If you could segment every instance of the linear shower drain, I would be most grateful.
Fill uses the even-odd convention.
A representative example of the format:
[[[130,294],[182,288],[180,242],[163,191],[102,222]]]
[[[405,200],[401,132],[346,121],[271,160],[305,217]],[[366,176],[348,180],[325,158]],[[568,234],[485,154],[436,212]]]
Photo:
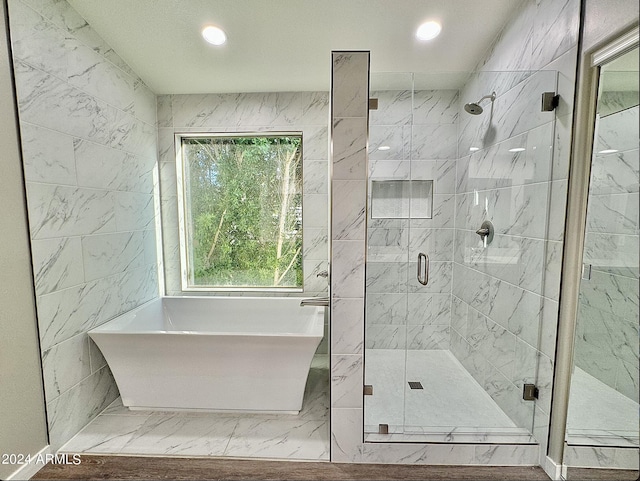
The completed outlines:
[[[410,381],[408,382],[410,389],[423,389],[421,382],[415,381]]]

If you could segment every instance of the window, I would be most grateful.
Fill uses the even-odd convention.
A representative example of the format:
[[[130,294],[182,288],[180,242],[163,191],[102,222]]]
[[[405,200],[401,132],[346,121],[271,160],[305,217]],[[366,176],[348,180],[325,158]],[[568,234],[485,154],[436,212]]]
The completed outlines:
[[[271,133],[250,135],[176,135],[181,243],[182,283],[183,290],[202,290],[219,289],[250,290],[278,288],[300,291],[303,285],[302,258],[302,137],[300,133]]]

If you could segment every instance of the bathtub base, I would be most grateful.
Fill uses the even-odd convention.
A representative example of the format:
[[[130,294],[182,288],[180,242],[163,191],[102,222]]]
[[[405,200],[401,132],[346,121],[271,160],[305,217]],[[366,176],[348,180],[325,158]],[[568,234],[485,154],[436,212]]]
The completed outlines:
[[[324,308],[300,307],[298,298],[167,298],[153,301],[90,331],[89,335],[101,350],[113,374],[121,395],[123,405],[133,410],[154,411],[184,411],[230,413],[274,413],[295,415],[301,410],[306,383],[313,356],[323,336]]]
[[[151,407],[138,407],[140,406],[132,407],[126,407],[131,411],[141,411],[164,412],[168,411],[173,412],[199,413],[206,414],[250,414],[283,415],[288,415],[295,416],[299,415],[300,411],[291,411],[275,410],[271,411],[259,410],[246,410],[214,409],[186,408],[173,408],[169,407],[165,408]]]

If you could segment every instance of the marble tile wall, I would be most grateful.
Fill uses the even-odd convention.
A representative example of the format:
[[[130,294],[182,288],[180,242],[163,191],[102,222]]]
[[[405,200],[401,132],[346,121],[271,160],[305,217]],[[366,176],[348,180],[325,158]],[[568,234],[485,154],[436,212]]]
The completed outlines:
[[[9,11],[28,206],[39,328],[51,446],[54,451],[75,434],[118,396],[117,387],[102,355],[86,334],[88,330],[153,298],[158,295],[153,176],[156,163],[156,97],[145,85],[65,0],[10,0]]]
[[[174,138],[175,133],[200,132],[208,133],[231,132],[303,132],[303,196],[304,296],[327,295],[327,278],[317,277],[317,273],[328,269],[328,140],[329,94],[325,92],[280,92],[273,93],[210,94],[194,95],[164,95],[158,97],[158,137],[159,149],[165,281],[167,295],[190,295],[181,289],[175,149]],[[205,291],[196,295],[209,295]],[[251,291],[252,296],[261,295]]]
[[[409,191],[407,187],[407,213],[413,218],[373,217],[371,181],[406,180],[433,180],[431,209],[437,213],[453,202],[455,191],[455,169],[457,153],[458,90],[382,90],[371,92],[371,96],[379,100],[378,110],[371,110],[369,140],[369,185],[367,239],[367,292],[366,347],[380,349],[449,349],[451,310],[451,284],[454,234],[453,220],[446,224],[441,216],[436,215],[431,218],[417,218],[421,213],[414,208],[412,213],[408,208]],[[423,287],[418,283],[416,259],[419,252],[429,255],[431,271],[429,284]],[[429,142],[435,136],[439,137],[439,142]],[[382,145],[390,148],[378,150]]]
[[[575,352],[575,364],[593,376],[631,399],[638,401],[638,317],[639,307],[638,260],[639,240],[638,208],[638,185],[639,169],[638,138],[639,110],[638,105],[600,118],[598,122],[589,193],[585,246],[584,263],[592,266],[591,279],[581,281]],[[598,153],[606,149],[616,149],[614,153]]]
[[[331,349],[330,364],[331,386],[331,461],[336,462],[360,462],[363,433],[364,322],[365,303],[365,255],[366,243],[365,220],[367,200],[367,148],[369,113],[368,107],[369,91],[369,52],[332,52],[331,125],[331,136],[333,147],[331,154],[332,175],[331,180],[332,215],[331,236],[332,241],[330,294],[331,298]],[[344,192],[354,192],[348,204],[341,199]]]
[[[577,0],[526,2],[498,37],[484,59],[479,62],[476,73],[461,91],[460,105],[496,91],[495,104],[486,103],[483,115],[471,116],[461,111],[456,179],[455,245],[454,250],[451,350],[468,370],[518,426],[531,430],[541,445],[540,456],[543,461],[546,451],[553,370],[570,142],[580,6]],[[475,232],[485,218],[493,221],[496,233],[492,244],[485,248]],[[540,95],[546,91],[557,91],[561,100],[554,113],[540,112]],[[534,382],[540,388],[540,399],[534,403],[522,401],[522,384]]]

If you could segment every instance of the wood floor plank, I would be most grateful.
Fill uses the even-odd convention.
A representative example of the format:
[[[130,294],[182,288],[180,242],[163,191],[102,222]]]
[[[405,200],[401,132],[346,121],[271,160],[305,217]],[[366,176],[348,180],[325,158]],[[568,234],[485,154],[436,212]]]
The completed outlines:
[[[74,479],[93,480],[279,480],[287,481],[306,480],[422,480],[458,480],[533,481],[549,479],[540,467],[500,467],[357,464],[221,459],[112,456],[96,456],[82,455],[82,462],[78,465],[47,465],[31,479],[38,480],[70,480]]]
[[[639,472],[632,470],[626,470],[579,468],[567,468],[567,480],[584,481],[616,481],[639,480]]]

